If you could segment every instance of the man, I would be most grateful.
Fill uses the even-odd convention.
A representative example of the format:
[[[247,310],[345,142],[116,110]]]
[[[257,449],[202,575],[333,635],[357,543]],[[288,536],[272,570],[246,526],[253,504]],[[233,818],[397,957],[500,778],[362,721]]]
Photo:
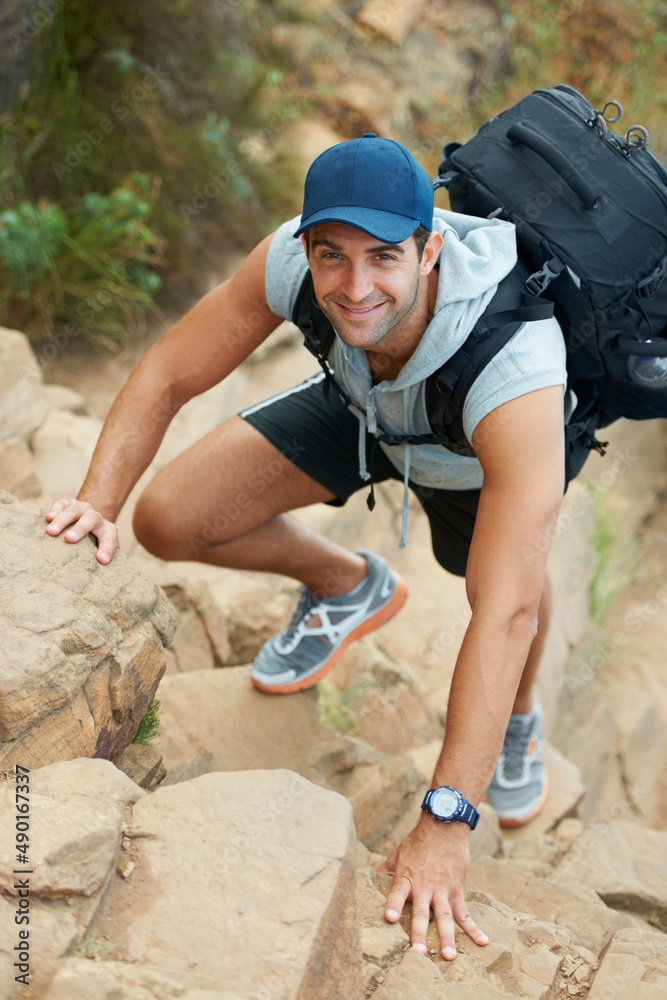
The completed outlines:
[[[422,384],[464,340],[517,258],[512,225],[434,211],[430,179],[402,145],[370,135],[328,149],[308,170],[303,214],[257,245],[234,277],[204,297],[139,363],[110,411],[78,500],[55,500],[46,530],[74,542],[90,531],[98,540],[98,561],[108,564],[118,543],[114,521],[129,492],[154,455],[171,418],[187,400],[228,376],[291,313],[304,275],[310,267],[317,301],[337,333],[328,361],[347,403],[325,388],[324,372],[243,412],[195,444],[158,475],[139,499],[134,520],[136,536],[148,550],[167,560],[192,559],[227,567],[283,573],[303,583],[302,599],[289,628],[263,647],[251,671],[254,685],[268,693],[287,693],[316,684],[351,640],[375,628],[399,609],[406,597],[406,586],[381,558],[364,550],[349,552],[285,515],[290,510],[317,502],[340,503],[370,481],[395,477],[415,490],[430,520],[435,556],[446,569],[465,577],[472,617],[461,647],[451,687],[444,744],[420,821],[380,869],[394,875],[385,917],[398,921],[405,899],[412,899],[412,943],[425,952],[430,906],[434,909],[444,958],[455,958],[454,921],[480,945],[488,940],[466,911],[463,888],[469,862],[468,837],[485,790],[504,823],[523,823],[540,809],[546,794],[546,778],[538,747],[540,713],[531,691],[546,627],[548,598],[544,584],[546,553],[562,498],[564,474],[563,418],[564,346],[556,321],[525,324],[476,381],[466,400],[463,425],[478,457],[463,457],[437,445],[400,440],[429,432]],[[299,443],[269,489],[255,493],[234,519],[216,517],[293,439]],[[375,442],[380,432],[396,435],[398,443]],[[201,532],[206,521],[218,534]]]

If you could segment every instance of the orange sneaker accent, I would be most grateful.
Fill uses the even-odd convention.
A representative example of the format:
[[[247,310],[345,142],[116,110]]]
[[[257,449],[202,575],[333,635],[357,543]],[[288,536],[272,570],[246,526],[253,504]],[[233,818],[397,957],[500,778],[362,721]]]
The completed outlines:
[[[548,797],[549,785],[549,778],[545,772],[545,783],[540,797],[536,805],[533,809],[527,816],[517,819],[498,819],[500,827],[509,829],[523,826],[535,818],[542,809]]]
[[[408,597],[407,585],[401,575],[396,573],[398,580],[396,591],[388,603],[377,611],[374,615],[362,622],[342,640],[328,659],[317,672],[286,685],[276,686],[265,685],[251,677],[253,686],[264,693],[273,694],[288,694],[313,687],[331,671],[338,660],[349,646],[357,639],[377,629],[402,609]]]

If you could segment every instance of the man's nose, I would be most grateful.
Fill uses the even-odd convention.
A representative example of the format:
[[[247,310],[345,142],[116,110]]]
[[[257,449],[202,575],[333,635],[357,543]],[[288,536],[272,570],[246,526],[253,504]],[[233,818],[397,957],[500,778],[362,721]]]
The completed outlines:
[[[348,298],[350,302],[360,303],[370,295],[372,294],[374,287],[371,274],[369,272],[364,262],[356,262],[350,261],[346,267],[341,288],[341,292]]]

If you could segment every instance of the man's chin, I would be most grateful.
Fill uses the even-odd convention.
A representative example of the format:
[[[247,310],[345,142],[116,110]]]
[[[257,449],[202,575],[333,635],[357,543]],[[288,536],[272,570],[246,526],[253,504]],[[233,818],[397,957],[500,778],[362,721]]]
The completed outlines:
[[[336,330],[341,341],[349,347],[354,348],[371,349],[383,340],[388,331],[384,330],[370,330],[350,329],[340,323]]]

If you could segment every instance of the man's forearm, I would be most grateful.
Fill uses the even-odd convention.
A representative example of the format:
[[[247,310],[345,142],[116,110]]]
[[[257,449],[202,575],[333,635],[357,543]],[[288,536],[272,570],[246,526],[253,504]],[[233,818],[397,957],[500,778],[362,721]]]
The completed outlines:
[[[474,616],[463,640],[452,682],[448,706],[445,742],[434,773],[434,785],[450,784],[458,789],[477,806],[490,783],[501,749],[516,690],[535,631],[536,618],[526,613],[503,623],[478,621]]]
[[[174,394],[168,381],[154,369],[140,363],[134,370],[109,412],[94,452],[88,472],[77,498],[86,500],[108,520],[114,521],[132,489],[155,455],[169,425],[180,406],[174,399]]]

